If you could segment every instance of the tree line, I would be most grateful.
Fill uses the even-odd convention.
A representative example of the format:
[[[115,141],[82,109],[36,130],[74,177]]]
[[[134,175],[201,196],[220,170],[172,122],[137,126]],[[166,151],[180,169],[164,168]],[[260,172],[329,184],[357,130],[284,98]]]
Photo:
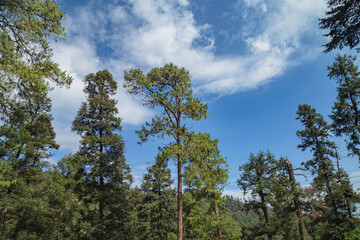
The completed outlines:
[[[251,153],[248,162],[240,166],[239,187],[251,196],[246,203],[238,205],[231,198],[221,195],[228,178],[228,166],[226,160],[220,153],[217,139],[212,139],[209,133],[196,132],[191,129],[191,121],[198,121],[209,116],[206,105],[192,94],[190,72],[171,63],[144,73],[139,69],[131,69],[124,72],[124,87],[130,95],[139,97],[144,105],[160,111],[137,132],[141,144],[156,136],[167,141],[158,148],[158,153],[143,178],[141,186],[133,188],[131,171],[124,154],[125,144],[121,134],[121,119],[117,115],[115,94],[118,86],[111,73],[106,69],[84,76],[86,101],[82,103],[72,123],[72,130],[81,137],[80,146],[76,153],[65,156],[55,165],[49,163],[50,149],[59,149],[52,124],[50,90],[50,81],[65,87],[71,86],[72,78],[51,60],[52,53],[47,39],[62,40],[65,36],[65,30],[61,23],[65,15],[54,1],[20,0],[0,2],[0,55],[0,109],[0,239],[279,239],[356,239],[360,224],[355,210],[360,197],[353,188],[346,172],[340,166],[340,157],[332,136],[343,136],[346,140],[349,153],[354,156],[360,156],[360,125],[359,119],[360,79],[355,57],[348,55],[338,55],[333,65],[329,67],[329,78],[338,82],[337,95],[330,118],[334,121],[330,124],[308,104],[298,105],[297,118],[304,128],[296,132],[300,139],[299,148],[304,151],[308,150],[314,155],[297,170],[286,157],[277,158],[269,151],[260,151],[256,154]],[[338,17],[338,12],[353,8],[355,13],[358,5],[349,5],[347,1],[329,1],[328,18],[321,19],[321,27],[330,28],[334,26],[332,13]],[[313,179],[310,187],[301,187],[295,178],[299,171],[311,172]],[[357,34],[354,40],[332,41],[326,46],[328,51],[338,47],[357,45]],[[254,221],[242,222],[237,216],[238,211],[244,213],[250,211]],[[177,168],[176,188],[168,165],[172,160]],[[335,36],[331,30],[329,36]]]

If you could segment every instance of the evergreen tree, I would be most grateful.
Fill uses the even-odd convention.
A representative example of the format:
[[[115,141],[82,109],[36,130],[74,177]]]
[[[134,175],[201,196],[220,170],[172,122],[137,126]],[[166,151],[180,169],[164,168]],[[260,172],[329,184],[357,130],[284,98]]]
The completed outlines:
[[[359,36],[360,32],[360,22],[359,18],[360,14],[360,5],[359,1],[349,0],[328,0],[327,5],[329,9],[326,13],[326,17],[321,19],[320,20],[320,27],[330,31],[324,36],[330,37],[330,41],[324,46],[326,47],[325,52],[329,52],[337,48],[341,49],[347,45],[351,49],[359,44],[360,38]]]
[[[301,143],[298,147],[303,150],[309,149],[313,154],[313,159],[307,161],[303,164],[311,170],[314,176],[313,187],[320,189],[325,193],[323,197],[324,206],[322,215],[317,219],[325,223],[323,226],[325,229],[320,239],[344,239],[344,233],[354,229],[356,220],[352,219],[352,214],[355,210],[356,195],[343,170],[341,174],[346,180],[340,181],[339,176],[335,170],[332,160],[336,157],[335,144],[329,139],[331,136],[329,132],[330,127],[320,114],[316,113],[315,109],[308,105],[300,105],[297,112],[298,118],[304,126],[304,129],[297,132],[297,135],[301,138]]]
[[[219,140],[212,140],[209,134],[200,133],[198,134],[190,133],[186,140],[185,149],[188,154],[189,164],[185,167],[184,174],[184,183],[188,188],[185,197],[185,234],[186,238],[206,239],[222,238],[227,239],[232,239],[241,236],[239,227],[238,231],[234,231],[236,224],[232,221],[231,216],[224,211],[224,200],[221,193],[227,182],[228,174],[228,166],[225,159],[221,156],[217,144]]]
[[[338,85],[337,90],[337,98],[332,109],[332,113],[330,116],[333,121],[332,126],[336,135],[341,136],[343,135],[347,137],[347,147],[351,154],[356,155],[360,157],[360,151],[359,147],[360,141],[360,112],[359,114],[360,107],[359,103],[360,95],[360,80],[358,68],[355,64],[356,57],[345,55],[344,56],[338,55],[335,59],[335,61],[332,66],[328,67],[328,74],[329,78],[335,80]]]
[[[277,166],[273,155],[269,151],[265,152],[260,151],[257,155],[250,154],[249,162],[244,164],[239,167],[239,170],[242,172],[238,181],[238,186],[243,190],[245,195],[249,190],[254,199],[258,198],[261,201],[254,200],[254,205],[258,206],[262,210],[263,218],[265,223],[262,229],[256,235],[260,236],[266,234],[268,239],[272,239],[275,234],[275,232],[270,223],[270,211],[268,205],[270,200],[271,190],[271,183],[274,176],[273,172],[271,170]]]
[[[87,102],[83,102],[73,122],[73,130],[82,137],[80,149],[75,156],[74,165],[79,167],[74,175],[80,178],[84,189],[79,188],[79,192],[81,199],[87,207],[88,211],[85,214],[84,219],[89,222],[87,233],[83,238],[106,239],[126,239],[126,233],[130,231],[129,218],[129,206],[126,197],[132,179],[129,166],[126,164],[124,154],[124,142],[119,132],[121,129],[120,123],[121,119],[115,116],[117,112],[116,101],[110,97],[116,94],[117,84],[107,70],[103,70],[96,73],[87,75],[84,80],[86,86],[84,91],[87,95]]]
[[[17,179],[5,187],[1,187],[0,191],[1,199],[1,204],[5,206],[2,211],[1,220],[0,239],[67,239],[72,235],[70,228],[71,222],[75,220],[78,206],[75,196],[71,193],[66,191],[63,177],[55,171],[43,171],[38,168],[33,168],[30,175],[25,178],[20,175],[16,175],[17,171],[6,173],[11,175],[5,177]]]
[[[176,191],[170,187],[174,183],[171,179],[170,170],[167,166],[167,160],[165,154],[162,152],[157,155],[154,165],[148,168],[148,172],[144,175],[144,179],[140,189],[145,195],[143,201],[143,206],[139,213],[144,222],[148,223],[146,231],[142,232],[147,234],[142,239],[176,239]]]
[[[141,142],[147,141],[150,136],[159,136],[160,138],[169,137],[174,141],[165,146],[163,150],[168,157],[175,160],[177,165],[178,171],[177,175],[178,183],[177,187],[178,207],[178,239],[181,240],[183,239],[182,207],[183,209],[182,191],[183,167],[187,160],[183,148],[185,138],[188,132],[188,128],[185,123],[185,119],[199,120],[207,115],[207,105],[201,103],[200,99],[194,98],[191,89],[191,79],[188,71],[183,68],[179,68],[172,64],[166,64],[163,68],[153,68],[146,76],[138,69],[133,69],[129,71],[125,71],[125,80],[124,87],[128,89],[128,92],[134,95],[139,95],[142,99],[143,103],[153,108],[158,106],[163,110],[160,114],[155,116],[150,123],[148,122],[143,126],[141,131],[137,131]]]
[[[268,151],[266,152],[260,151],[256,156],[251,153],[249,161],[240,167],[241,174],[237,184],[243,189],[245,194],[249,189],[254,199],[248,205],[255,213],[257,209],[261,209],[261,214],[258,215],[264,219],[259,224],[248,227],[244,230],[246,239],[262,239],[266,236],[266,239],[307,239],[307,236],[304,222],[302,206],[300,199],[301,191],[295,180],[292,166],[287,159],[282,157],[278,160]]]
[[[39,79],[35,82],[21,82],[17,85],[9,85],[4,92],[0,91],[0,108],[2,112],[0,119],[3,123],[0,127],[0,156],[2,160],[11,163],[14,169],[20,170],[30,166],[35,167],[41,167],[50,156],[48,152],[48,148],[56,149],[59,147],[55,142],[55,133],[51,122],[52,118],[49,113],[51,110],[51,101],[48,96],[49,87],[43,80]],[[2,82],[0,85],[7,83]]]
[[[52,0],[41,1],[35,0],[5,0],[0,3],[1,20],[0,23],[0,51],[1,53],[0,66],[1,71],[0,76],[4,84],[5,82],[16,85],[28,81],[32,82],[44,78],[49,78],[58,84],[63,85],[69,85],[72,79],[59,69],[58,65],[51,60],[52,55],[52,51],[49,47],[48,38],[53,37],[57,40],[65,38],[65,30],[61,23],[65,14],[59,10],[59,6]]]
[[[48,45],[49,37],[61,38],[65,36],[64,29],[61,23],[64,15],[54,1],[18,0],[12,1],[1,1],[0,6],[1,17],[0,26],[0,50],[1,54],[0,65],[0,144],[1,178],[4,184],[0,190],[1,224],[0,234],[2,239],[58,239],[62,228],[65,215],[59,213],[68,202],[68,195],[62,191],[62,186],[49,171],[43,171],[49,157],[48,150],[59,148],[55,141],[55,133],[51,124],[52,117],[49,113],[51,109],[51,102],[47,95],[50,90],[47,78],[60,85],[69,85],[72,79],[51,60],[51,50]]]

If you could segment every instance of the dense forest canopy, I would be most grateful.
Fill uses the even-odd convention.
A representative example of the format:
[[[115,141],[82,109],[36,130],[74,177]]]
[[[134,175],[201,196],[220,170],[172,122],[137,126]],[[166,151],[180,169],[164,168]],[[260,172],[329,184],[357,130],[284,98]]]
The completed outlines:
[[[360,239],[359,194],[352,183],[348,173],[342,166],[344,154],[340,154],[337,137],[346,144],[347,153],[352,159],[360,157],[360,94],[360,79],[356,57],[349,54],[338,54],[327,69],[329,78],[336,86],[336,98],[330,111],[329,121],[310,104],[298,102],[298,108],[293,110],[297,123],[298,149],[307,153],[308,158],[300,163],[285,156],[277,156],[269,150],[261,150],[238,162],[237,185],[244,195],[242,199],[226,195],[225,187],[229,182],[230,165],[219,146],[221,141],[208,132],[200,131],[196,124],[206,124],[212,102],[205,102],[198,97],[199,89],[195,92],[191,74],[186,68],[170,63],[151,68],[145,73],[139,68],[127,68],[123,73],[123,79],[116,79],[108,69],[95,69],[83,77],[81,86],[86,97],[73,117],[71,130],[81,138],[75,153],[69,153],[54,163],[52,157],[55,149],[62,149],[56,140],[56,131],[53,124],[51,93],[55,86],[72,88],[73,78],[54,61],[51,46],[52,41],[65,41],[64,13],[54,0],[5,0],[0,3],[0,176],[0,239],[224,239],[311,240],[345,240]],[[146,172],[137,186],[126,155],[128,141],[123,135],[124,129],[119,107],[122,94],[128,94],[155,113],[136,130],[139,143],[144,146],[150,140],[159,139],[152,161],[146,165]],[[326,52],[347,46],[351,49],[358,45],[359,5],[356,1],[340,1],[328,0],[326,17],[320,19],[320,27],[329,31],[330,42],[324,46]],[[302,176],[309,176],[309,182],[305,185]],[[180,6],[188,6],[188,1],[179,1]]]

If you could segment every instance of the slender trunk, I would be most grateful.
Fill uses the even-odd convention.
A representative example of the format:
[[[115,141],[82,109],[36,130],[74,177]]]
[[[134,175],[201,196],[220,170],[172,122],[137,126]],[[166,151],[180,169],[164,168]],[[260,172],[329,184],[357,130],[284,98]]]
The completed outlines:
[[[217,204],[216,200],[216,196],[214,196],[214,206],[215,212],[217,219],[218,222],[219,220],[219,213]],[[220,226],[218,226],[218,235],[221,240],[222,236],[223,238]]]
[[[102,142],[100,142],[100,156],[99,160],[100,174],[100,184],[99,188],[100,192],[99,207],[99,218],[100,222],[102,222],[104,214],[104,200],[103,196],[104,188],[104,178],[103,173],[102,171],[104,166],[103,165],[103,147]],[[100,141],[103,141],[102,140],[102,136],[103,134],[101,128],[100,131]]]
[[[340,160],[336,147],[335,149],[335,156],[337,163],[337,170],[340,183],[342,183],[342,178],[340,170],[340,166],[339,162]]]
[[[269,222],[269,219],[268,212],[265,199],[265,195],[261,190],[259,194],[260,195],[261,203],[261,207],[263,211],[266,224],[270,223]],[[272,235],[271,233],[267,233],[268,239],[271,240],[272,240]]]
[[[177,154],[178,166],[178,240],[183,240],[183,221],[182,212],[183,205],[182,184],[182,158],[180,153]],[[177,146],[180,147],[181,143],[180,133],[181,127],[180,123],[181,119],[181,116],[180,101],[178,97],[176,99],[177,114],[176,119],[177,137],[176,135]]]
[[[355,113],[354,122],[355,126],[358,127],[359,125],[359,117],[358,119],[359,113],[357,108],[357,104],[356,101],[355,101],[352,93],[349,93],[349,97],[352,104],[352,106],[351,106]],[[359,133],[360,133],[360,129],[358,128],[357,128]]]
[[[180,154],[178,154],[178,240],[182,240],[183,238],[183,231],[182,206],[182,167],[182,163]]]
[[[0,236],[1,238],[4,229],[6,216],[7,211],[7,207],[5,207],[2,211],[1,215],[0,224]]]
[[[291,190],[293,194],[294,198],[295,199],[293,199],[296,210],[296,212],[298,219],[298,224],[300,235],[302,238],[302,240],[306,240],[308,239],[307,237],[306,230],[304,222],[303,217],[301,206],[301,203],[299,199],[298,193],[296,193],[296,186],[292,164],[289,161],[287,167],[290,182],[291,186]]]
[[[337,163],[337,170],[340,184],[341,184],[342,187],[343,185],[342,178],[340,168],[340,163],[339,165],[340,158],[337,151],[337,148],[335,148],[335,156]],[[349,202],[344,203],[346,204],[346,209],[348,213],[349,218],[351,219],[352,217],[351,207]],[[345,197],[347,197],[346,191],[345,193]]]

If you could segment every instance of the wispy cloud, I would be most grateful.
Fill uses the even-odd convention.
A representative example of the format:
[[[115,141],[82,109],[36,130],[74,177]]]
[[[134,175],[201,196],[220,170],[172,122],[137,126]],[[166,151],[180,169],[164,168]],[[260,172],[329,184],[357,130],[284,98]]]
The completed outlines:
[[[244,90],[252,89],[268,82],[281,74],[288,68],[306,60],[321,52],[320,47],[313,47],[305,42],[306,37],[312,36],[313,41],[315,36],[322,37],[318,27],[318,18],[324,12],[325,6],[323,2],[307,0],[301,1],[290,0],[278,2],[274,1],[254,1],[242,0],[234,3],[241,11],[232,13],[240,15],[243,19],[243,24],[255,27],[245,30],[249,33],[240,35],[247,48],[246,54],[227,56],[215,55],[216,38],[208,33],[211,26],[207,24],[201,25],[197,24],[188,4],[178,1],[131,0],[125,18],[123,9],[119,12],[119,17],[115,14],[110,15],[112,20],[125,19],[118,24],[126,24],[126,26],[120,26],[121,32],[111,31],[112,47],[120,57],[127,56],[126,60],[136,66],[146,69],[162,65],[168,62],[173,62],[190,70],[198,93],[231,94]],[[250,13],[244,14],[245,11],[262,16],[257,18],[249,17]],[[261,24],[252,22],[262,20]],[[132,22],[126,21],[130,17]]]
[[[52,95],[56,130],[59,136],[58,140],[63,146],[78,145],[73,142],[63,142],[60,137],[69,130],[63,125],[65,120],[69,125],[84,98],[82,79],[86,74],[107,68],[111,71],[119,84],[118,103],[119,113],[125,123],[132,124],[139,124],[150,117],[152,113],[127,95],[122,87],[123,70],[138,66],[145,71],[169,62],[185,67],[192,73],[196,94],[206,94],[225,95],[256,88],[283,74],[288,68],[313,58],[320,53],[320,49],[309,44],[306,39],[314,40],[316,36],[321,37],[321,33],[318,29],[317,20],[324,11],[325,5],[322,1],[302,0],[268,1],[258,0],[254,1],[244,0],[233,1],[234,7],[229,18],[236,16],[244,22],[239,28],[240,32],[228,33],[245,47],[242,51],[236,51],[231,55],[219,55],[217,49],[217,33],[214,33],[210,24],[198,24],[191,8],[191,2],[184,0],[129,0],[120,5],[115,1],[107,2],[107,6],[91,0],[87,6],[79,7],[74,15],[68,15],[65,25],[68,32],[68,42],[53,43],[54,53],[54,60],[58,62],[62,68],[68,71],[75,79],[71,89],[55,89]]]

